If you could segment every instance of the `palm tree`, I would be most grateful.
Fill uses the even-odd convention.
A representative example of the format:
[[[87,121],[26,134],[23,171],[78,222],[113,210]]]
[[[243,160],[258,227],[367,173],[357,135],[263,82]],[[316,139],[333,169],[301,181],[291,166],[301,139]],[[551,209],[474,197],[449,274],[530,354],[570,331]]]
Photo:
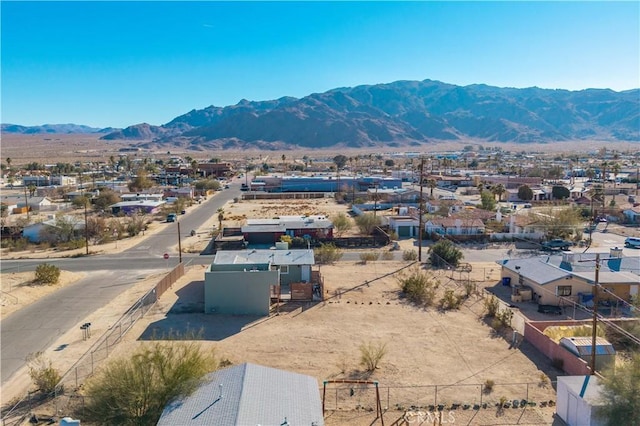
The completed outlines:
[[[12,159],[9,157],[6,158],[7,165],[9,170],[11,169],[11,165]]]
[[[283,172],[283,174],[286,174],[286,166],[285,168],[286,155],[284,154],[282,154],[281,159],[282,159],[282,163],[283,167],[282,166]]]
[[[435,179],[429,179],[426,181],[426,185],[430,190],[430,197],[433,198],[433,190],[437,187],[437,183]]]
[[[497,184],[491,188],[491,191],[493,194],[498,196],[498,201],[501,202],[502,200],[502,196],[506,191],[506,189],[503,184]]]

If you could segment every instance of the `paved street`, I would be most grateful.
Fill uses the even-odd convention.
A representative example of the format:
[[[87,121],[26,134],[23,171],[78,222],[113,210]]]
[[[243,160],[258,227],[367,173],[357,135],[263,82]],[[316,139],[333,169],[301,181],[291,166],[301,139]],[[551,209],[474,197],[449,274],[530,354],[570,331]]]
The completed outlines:
[[[47,349],[56,339],[96,310],[109,302],[142,279],[167,267],[167,263],[161,256],[166,252],[170,254],[169,267],[173,266],[178,262],[177,243],[177,224],[167,224],[165,229],[147,238],[139,244],[119,254],[71,259],[47,259],[47,262],[69,271],[89,271],[90,275],[72,285],[63,288],[49,296],[14,313],[2,321],[0,340],[2,344],[0,351],[1,362],[0,373],[1,379],[0,383],[5,384],[25,363],[25,358],[30,354]],[[218,193],[187,214],[179,217],[182,238],[188,238],[191,229],[196,229],[208,220],[221,207],[228,201],[239,195],[240,181],[231,184],[231,188]],[[18,260],[2,262],[2,273],[32,270],[43,261],[39,260]],[[183,256],[183,261],[193,258],[208,264],[210,257],[199,259],[197,255]]]

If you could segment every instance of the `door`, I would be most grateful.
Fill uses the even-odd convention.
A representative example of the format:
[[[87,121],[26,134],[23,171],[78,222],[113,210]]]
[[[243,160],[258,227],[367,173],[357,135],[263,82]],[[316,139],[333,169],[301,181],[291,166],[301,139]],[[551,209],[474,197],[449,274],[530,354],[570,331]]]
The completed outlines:
[[[567,424],[570,426],[578,426],[578,411],[577,413],[578,406],[577,397],[569,392],[568,397],[568,403]]]
[[[307,265],[303,265],[301,268],[301,281],[306,282],[310,282],[310,273],[311,267]]]

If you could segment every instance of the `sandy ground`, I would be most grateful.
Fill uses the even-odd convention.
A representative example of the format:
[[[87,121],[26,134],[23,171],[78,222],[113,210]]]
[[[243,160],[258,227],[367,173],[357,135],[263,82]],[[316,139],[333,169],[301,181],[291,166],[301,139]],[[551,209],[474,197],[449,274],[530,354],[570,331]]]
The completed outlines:
[[[426,416],[435,400],[435,385],[439,385],[438,402],[463,404],[488,403],[488,408],[477,410],[459,408],[453,414],[458,424],[551,424],[554,410],[549,408],[511,409],[499,414],[493,405],[500,398],[545,401],[556,399],[552,388],[539,386],[541,374],[554,376],[555,372],[546,361],[524,344],[519,349],[510,349],[510,338],[497,335],[481,320],[483,301],[477,296],[472,296],[459,311],[440,312],[433,308],[421,309],[407,303],[399,296],[397,275],[407,262],[378,261],[365,264],[346,262],[320,267],[326,286],[326,301],[312,306],[291,304],[281,306],[278,313],[266,318],[214,316],[195,313],[173,314],[170,309],[203,301],[204,266],[193,266],[128,333],[109,358],[127,356],[151,334],[172,331],[202,330],[202,346],[215,352],[220,359],[227,359],[234,363],[251,362],[311,375],[317,378],[320,387],[323,380],[351,378],[378,380],[386,424],[398,419],[413,405]],[[55,342],[45,355],[60,372],[66,372],[120,317],[138,298],[155,285],[160,277],[155,276],[137,284],[108,305],[92,315],[92,338],[85,341],[76,326]],[[327,392],[327,425],[369,425],[374,421],[375,393],[370,387],[354,386],[354,396],[350,395],[351,386],[329,385]],[[278,210],[283,203],[270,200],[256,204],[242,202],[227,204],[225,225],[232,226],[235,220],[242,221],[242,216],[259,217],[290,213]],[[359,362],[361,344],[369,342],[387,344],[387,353],[372,374],[365,373]],[[496,284],[500,270],[492,263],[474,265],[471,274],[454,274],[455,278],[469,279],[480,286]],[[2,404],[23,396],[29,386],[28,374],[24,371],[2,389]],[[307,213],[332,215],[347,208],[320,200],[320,207]],[[461,291],[449,274],[437,273],[442,289],[451,288]],[[20,285],[20,279],[30,279],[25,275],[12,280],[10,294],[17,296],[29,286]],[[480,385],[489,379],[496,383],[493,392],[480,395]],[[141,240],[118,241],[118,252]],[[218,221],[215,216],[197,232],[208,230]],[[207,244],[209,239],[204,238],[190,247],[195,250]],[[413,240],[401,241],[401,249],[413,248]],[[110,244],[104,252],[116,251],[115,244]],[[162,223],[146,233],[162,230]],[[299,205],[289,205],[296,212],[303,208]]]

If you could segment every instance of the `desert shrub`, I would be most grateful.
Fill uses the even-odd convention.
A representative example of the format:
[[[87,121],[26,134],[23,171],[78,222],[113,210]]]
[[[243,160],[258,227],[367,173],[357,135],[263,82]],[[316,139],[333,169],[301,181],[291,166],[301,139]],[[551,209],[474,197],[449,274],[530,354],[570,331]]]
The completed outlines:
[[[490,379],[487,379],[484,384],[483,392],[487,394],[491,393],[495,384],[494,380]]]
[[[197,388],[202,377],[217,368],[216,360],[210,351],[203,351],[197,342],[169,341],[144,345],[134,352],[130,357],[112,360],[95,376],[86,385],[87,404],[84,410],[85,419],[90,423],[128,425],[156,424],[166,404],[176,398],[190,393]]]
[[[314,256],[317,263],[322,264],[330,264],[335,262],[339,260],[342,256],[342,250],[337,247],[332,243],[325,244],[320,244],[322,245],[314,250]]]
[[[366,213],[357,217],[356,217],[355,221],[358,228],[361,234],[366,235],[371,235],[376,226],[379,226],[381,223],[381,218],[378,216],[376,216],[372,213]]]
[[[499,303],[498,299],[494,296],[490,296],[490,297],[485,299],[484,301],[484,305],[485,317],[490,318],[494,318],[498,312],[499,308]]]
[[[463,258],[463,253],[449,240],[443,239],[434,244],[429,250],[431,264],[437,267],[450,266],[456,267]]]
[[[47,394],[53,392],[56,386],[61,381],[61,376],[57,369],[53,368],[51,360],[45,359],[43,352],[37,352],[37,353],[29,355],[26,360],[28,365],[29,373],[31,379],[34,385],[42,392]]]
[[[293,237],[291,241],[290,247],[293,248],[307,248],[308,244],[307,245],[307,240],[301,237]]]
[[[87,242],[83,239],[72,239],[72,240],[58,244],[58,247],[63,250],[72,250],[82,248],[84,248]]]
[[[504,309],[498,311],[493,319],[491,324],[494,329],[499,330],[511,326],[511,321],[513,316],[513,312],[509,309]]]
[[[465,298],[469,298],[476,290],[476,284],[469,281],[468,281],[464,283],[465,297]]]
[[[389,251],[386,251],[382,253],[381,258],[383,260],[393,260],[394,258],[394,257],[393,253]]]
[[[39,284],[52,285],[56,284],[58,282],[60,275],[60,270],[57,266],[50,264],[44,263],[37,266],[35,272],[35,282]]]
[[[339,237],[345,232],[351,229],[352,225],[351,219],[344,213],[341,212],[331,219],[337,236]]]
[[[403,251],[403,260],[406,261],[416,261],[418,257],[418,253],[414,250],[407,250]]]
[[[435,278],[426,274],[418,268],[414,268],[408,275],[401,275],[398,279],[401,290],[405,297],[412,302],[417,304],[430,306],[433,302],[439,283]]]
[[[444,294],[442,298],[440,299],[439,304],[440,309],[445,310],[449,310],[458,309],[462,303],[463,299],[460,295],[456,295],[453,289],[447,289]]]
[[[368,342],[360,345],[359,349],[361,357],[360,358],[360,362],[367,372],[372,372],[377,369],[379,363],[385,355],[387,351],[386,348],[386,343],[378,343]]]
[[[360,259],[363,264],[365,264],[369,261],[374,261],[378,260],[379,256],[379,254],[375,252],[364,252],[360,254]]]

